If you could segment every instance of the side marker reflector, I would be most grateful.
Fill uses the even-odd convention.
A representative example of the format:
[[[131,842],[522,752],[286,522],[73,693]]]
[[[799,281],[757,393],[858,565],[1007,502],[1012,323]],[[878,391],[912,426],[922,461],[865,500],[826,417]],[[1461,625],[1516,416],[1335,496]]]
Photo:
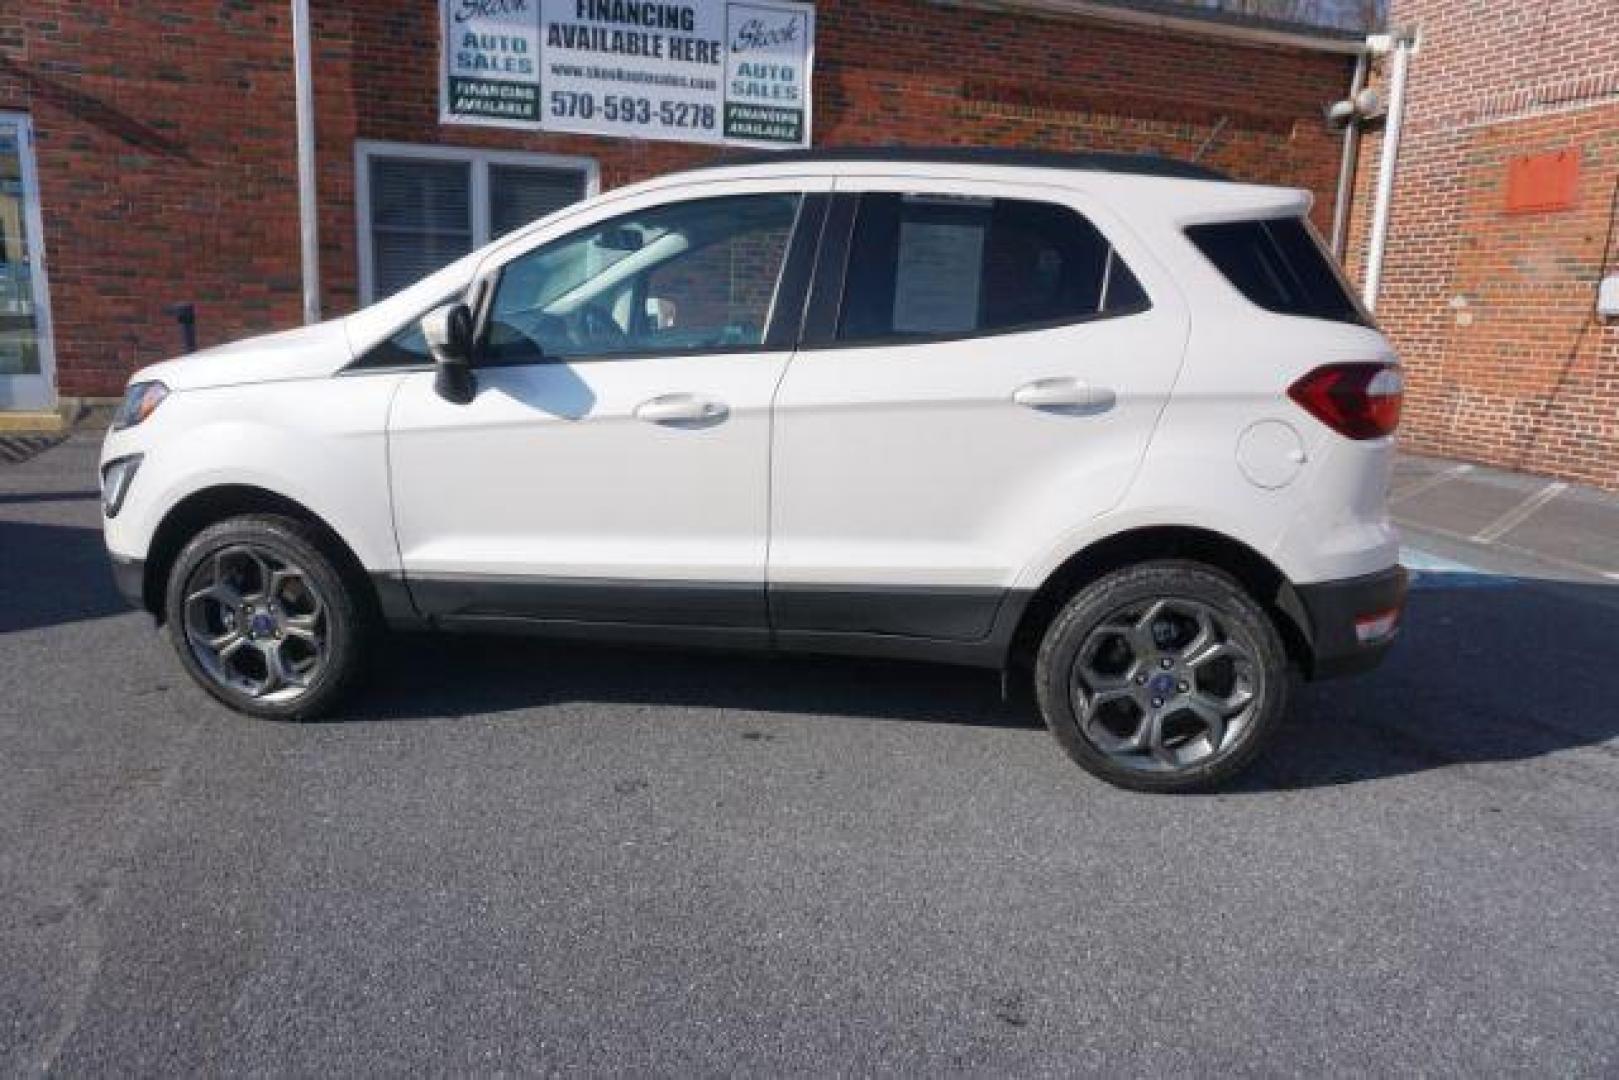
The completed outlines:
[[[1400,608],[1391,608],[1384,611],[1361,616],[1354,621],[1357,639],[1361,645],[1370,645],[1384,640],[1393,635],[1397,627],[1400,614]]]

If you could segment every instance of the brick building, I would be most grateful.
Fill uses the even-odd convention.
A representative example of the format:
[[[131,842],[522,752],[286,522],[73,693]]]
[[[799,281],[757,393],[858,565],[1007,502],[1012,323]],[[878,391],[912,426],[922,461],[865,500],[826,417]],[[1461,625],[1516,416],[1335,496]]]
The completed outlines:
[[[1402,440],[1415,449],[1619,488],[1619,322],[1597,313],[1599,281],[1619,270],[1619,0],[1465,3],[1448,0],[1393,0],[1390,23],[1415,32],[1378,316],[1407,364],[1408,388]],[[1381,142],[1368,138],[1357,181],[1361,191],[1350,267],[1359,272],[1366,259],[1365,233]]]
[[[50,408],[58,400],[117,395],[130,370],[178,351],[180,334],[166,305],[193,303],[200,345],[297,324],[303,317],[293,49],[290,0],[22,0],[0,6],[0,183],[15,210],[9,229],[10,322],[0,322],[0,409]],[[1307,186],[1319,193],[1318,221],[1330,222],[1339,144],[1322,122],[1322,107],[1346,93],[1357,44],[1347,35],[1194,11],[1158,0],[823,0],[815,5],[812,144],[948,143],[1147,151],[1203,160],[1243,178]],[[723,147],[441,123],[439,0],[310,0],[321,310],[338,315],[569,198],[715,157]]]

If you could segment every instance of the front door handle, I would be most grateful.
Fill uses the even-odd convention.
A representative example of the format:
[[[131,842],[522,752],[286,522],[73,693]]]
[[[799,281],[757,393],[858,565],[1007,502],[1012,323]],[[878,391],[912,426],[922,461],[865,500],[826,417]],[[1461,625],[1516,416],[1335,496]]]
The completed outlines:
[[[1019,405],[1036,409],[1095,412],[1105,411],[1116,403],[1116,395],[1111,389],[1092,386],[1071,378],[1059,377],[1040,379],[1025,384],[1013,392],[1012,400]]]
[[[635,409],[634,414],[638,419],[652,423],[673,425],[718,422],[728,414],[728,408],[724,403],[695,395],[682,393],[663,395],[645,401]]]

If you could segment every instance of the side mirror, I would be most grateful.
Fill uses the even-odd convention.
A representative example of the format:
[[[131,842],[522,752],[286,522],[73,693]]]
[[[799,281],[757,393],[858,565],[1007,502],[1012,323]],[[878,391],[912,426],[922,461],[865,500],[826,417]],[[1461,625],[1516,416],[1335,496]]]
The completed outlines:
[[[435,390],[447,400],[459,404],[469,403],[475,394],[476,386],[470,363],[473,349],[473,323],[470,308],[464,303],[457,302],[433,310],[422,318],[419,325],[436,367]]]

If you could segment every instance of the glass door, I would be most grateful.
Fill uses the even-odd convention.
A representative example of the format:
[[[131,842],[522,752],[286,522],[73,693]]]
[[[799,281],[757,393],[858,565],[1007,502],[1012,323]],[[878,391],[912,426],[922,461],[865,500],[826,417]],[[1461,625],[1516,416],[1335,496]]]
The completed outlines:
[[[49,409],[54,406],[53,367],[48,329],[48,312],[40,240],[41,218],[28,119],[22,115],[0,112],[0,411]]]

